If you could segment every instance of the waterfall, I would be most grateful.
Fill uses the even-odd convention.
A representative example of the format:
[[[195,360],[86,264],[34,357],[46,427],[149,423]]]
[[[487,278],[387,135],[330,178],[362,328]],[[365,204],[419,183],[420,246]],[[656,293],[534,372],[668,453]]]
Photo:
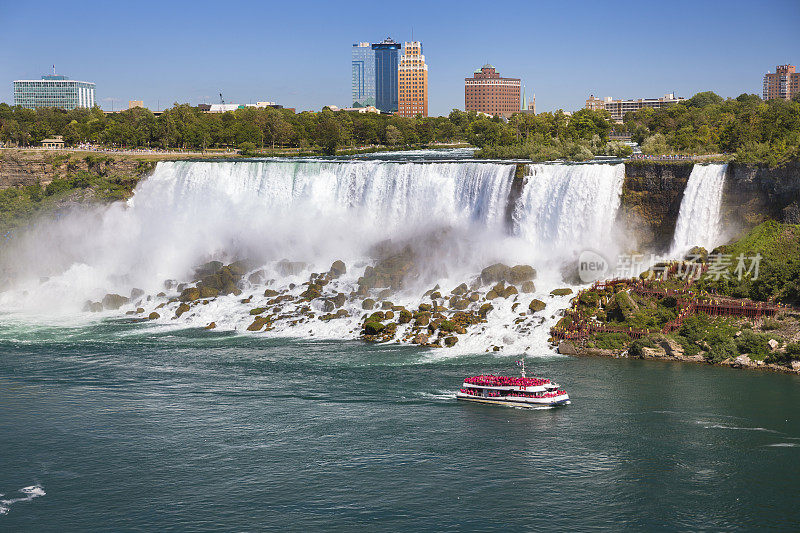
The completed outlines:
[[[264,284],[300,291],[312,272],[326,272],[335,259],[347,263],[347,274],[334,282],[338,291],[351,296],[358,287],[357,280],[386,248],[411,249],[416,261],[414,276],[392,300],[410,306],[419,305],[426,289],[440,284],[444,295],[460,283],[472,281],[482,268],[497,262],[532,265],[539,270],[535,297],[552,301],[548,291],[563,284],[559,270],[550,267],[559,261],[572,260],[576,249],[610,243],[623,177],[624,165],[529,165],[522,191],[511,192],[515,165],[483,162],[294,161],[272,160],[232,162],[160,162],[151,176],[139,183],[131,200],[102,206],[79,206],[53,219],[43,219],[0,252],[0,272],[11,278],[11,289],[0,293],[0,310],[26,309],[40,315],[54,310],[72,314],[88,300],[98,301],[107,293],[130,294],[133,288],[142,289],[146,295],[141,304],[148,314],[176,293],[161,295],[165,280],[192,281],[194,268],[205,261],[248,259],[263,277],[244,289],[258,297],[264,293]],[[164,324],[204,326],[213,320],[220,328],[245,329],[251,320],[248,309],[256,304],[226,295],[173,322],[174,308],[164,315]],[[483,351],[489,343],[507,346],[516,338],[507,327],[520,317],[510,301],[495,302],[493,333],[461,343],[460,347]],[[362,310],[358,300],[348,300],[352,321],[315,322],[302,333],[284,323],[281,334],[352,337]],[[288,272],[277,267],[284,258],[302,265],[299,272]],[[509,225],[509,197],[518,195],[512,209]],[[531,342],[527,333],[518,337],[519,343]],[[544,327],[539,334],[544,345],[548,333]]]
[[[702,246],[709,251],[720,244],[722,231],[720,213],[724,182],[727,164],[710,164],[708,165],[694,165],[685,190],[681,204],[671,247],[670,255],[677,256],[683,254],[693,246]]]
[[[613,227],[620,201],[625,169],[623,164],[609,165],[605,164],[571,165],[538,164],[528,166],[526,182],[513,216],[515,233],[540,248],[561,254],[571,251],[580,251],[587,248],[605,248],[613,244]]]

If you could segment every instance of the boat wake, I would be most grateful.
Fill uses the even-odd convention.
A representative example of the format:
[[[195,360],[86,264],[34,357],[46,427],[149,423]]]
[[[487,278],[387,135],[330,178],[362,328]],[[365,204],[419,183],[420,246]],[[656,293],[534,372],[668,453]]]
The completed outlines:
[[[8,514],[11,505],[18,503],[30,501],[38,497],[47,495],[40,485],[34,485],[32,486],[25,487],[17,491],[25,495],[22,497],[7,499],[0,499],[0,515]],[[0,497],[4,496],[2,493]]]

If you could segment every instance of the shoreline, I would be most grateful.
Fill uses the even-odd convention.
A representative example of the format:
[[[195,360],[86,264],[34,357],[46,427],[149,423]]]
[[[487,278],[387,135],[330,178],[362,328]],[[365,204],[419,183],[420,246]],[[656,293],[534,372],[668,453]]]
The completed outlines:
[[[745,370],[755,370],[800,375],[800,361],[796,366],[789,367],[750,359],[747,355],[742,355],[717,362],[710,361],[700,354],[689,356],[663,353],[664,355],[646,352],[641,355],[629,355],[627,350],[615,350],[580,347],[569,341],[561,341],[556,348],[556,353],[573,357],[592,357],[618,359],[632,359],[699,364]]]

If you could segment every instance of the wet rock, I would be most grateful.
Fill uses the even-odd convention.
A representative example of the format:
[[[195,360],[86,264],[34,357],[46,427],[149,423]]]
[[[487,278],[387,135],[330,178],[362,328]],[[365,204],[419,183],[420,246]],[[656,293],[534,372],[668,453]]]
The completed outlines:
[[[266,279],[266,272],[262,269],[260,269],[254,272],[253,272],[248,276],[247,281],[252,285],[261,285],[265,283]]]
[[[207,276],[211,276],[215,274],[223,267],[223,263],[219,261],[210,261],[195,268],[194,275],[194,279],[199,279]]]
[[[362,309],[367,310],[372,310],[375,306],[375,300],[370,298],[368,298],[362,301]]]
[[[431,316],[429,313],[419,313],[415,318],[415,325],[421,327],[426,327],[430,324]]]
[[[530,311],[534,313],[537,312],[544,310],[546,306],[546,304],[542,301],[538,299],[532,299],[528,307]]]
[[[485,319],[489,312],[493,310],[494,308],[491,304],[487,303],[485,303],[479,308],[478,313],[480,317]]]
[[[400,311],[399,312],[398,322],[401,324],[409,323],[412,319],[412,315],[410,311],[404,309]]]
[[[417,333],[419,334],[415,335],[412,341],[414,344],[418,344],[422,345],[428,343],[429,337],[427,334],[423,333]]]
[[[139,298],[145,294],[145,293],[142,289],[136,288],[132,288],[130,296],[130,300],[133,301]]]
[[[431,301],[432,300],[434,300],[442,298],[442,296],[440,292],[436,291],[430,294]]]
[[[360,288],[370,289],[375,288],[390,288],[396,290],[402,288],[406,277],[412,273],[415,269],[415,257],[413,251],[410,246],[407,246],[398,253],[386,255],[387,250],[377,250],[378,255],[385,255],[375,265],[374,267],[370,266],[366,268],[363,276],[359,278],[358,283]]]
[[[385,325],[379,322],[366,322],[364,326],[363,330],[366,335],[376,335],[380,333],[385,329]]]
[[[343,306],[346,302],[346,298],[345,294],[341,293],[337,293],[334,297],[329,300],[332,301],[336,308],[339,308]]]
[[[102,302],[103,308],[111,310],[116,310],[120,308],[124,304],[128,303],[129,299],[125,297],[118,294],[109,293],[103,297]]]
[[[389,301],[383,301],[381,304],[381,309],[387,310],[388,309],[392,309],[393,305],[394,306],[393,302]]]
[[[422,312],[429,312],[433,310],[432,305],[423,303],[419,305],[419,311]]]
[[[334,278],[338,278],[345,274],[348,271],[344,262],[340,260],[335,260],[331,266],[329,272],[330,277]]]
[[[526,281],[530,281],[536,278],[536,272],[534,268],[528,265],[516,265],[509,270],[507,281],[513,284],[519,284]]]
[[[454,336],[449,336],[444,339],[444,345],[447,347],[451,347],[455,345],[458,341],[458,337]]]
[[[500,296],[493,290],[491,290],[486,294],[485,299],[488,300],[492,300],[497,298]]]
[[[570,341],[564,341],[560,342],[557,349],[558,353],[566,355],[570,355],[575,356],[579,355],[579,352],[576,346]]]
[[[214,298],[219,295],[219,291],[214,288],[203,286],[200,289],[200,298]],[[234,292],[236,291],[231,291]]]
[[[166,293],[164,292],[160,292],[155,296],[160,297],[166,297]]]
[[[267,297],[274,297],[279,295],[279,292],[272,289],[266,289],[264,292],[264,296]]]
[[[480,275],[481,281],[485,286],[496,282],[504,281],[509,277],[511,269],[507,265],[500,263],[495,264],[487,267],[482,270]]]
[[[160,318],[160,314],[154,311],[148,315],[148,319],[151,320],[155,320]]]
[[[97,302],[87,301],[83,307],[83,311],[88,312],[103,312],[103,305],[101,302]]]
[[[328,313],[332,312],[336,307],[333,301],[329,299],[325,299],[322,304],[322,308],[323,312]]]
[[[322,289],[319,285],[315,284],[311,284],[305,291],[300,294],[300,297],[306,300],[312,300],[318,298],[322,295]]]
[[[181,292],[190,284],[186,283],[181,283],[177,285],[176,290],[179,292]]]
[[[384,312],[384,318],[387,320],[393,319],[395,315],[395,314],[393,311],[389,310]]]
[[[137,308],[135,312],[137,314],[141,314],[145,312],[144,308],[140,307],[138,308]]]
[[[503,298],[508,298],[514,295],[518,294],[517,288],[512,285],[511,285],[507,287],[506,287],[503,292],[502,294]]]
[[[451,302],[451,308],[453,308],[460,311],[466,309],[469,305],[470,302],[468,300],[461,298],[454,302]]]
[[[270,321],[269,317],[261,316],[257,316],[253,322],[246,328],[249,331],[260,331]]]
[[[456,295],[461,295],[466,294],[469,290],[468,285],[467,287],[466,283],[462,283],[451,291],[451,294]]]
[[[165,290],[172,290],[177,287],[177,280],[171,279],[169,279],[164,281],[163,286]]]
[[[264,313],[267,309],[268,308],[262,307],[258,307],[251,310],[250,310],[249,314],[252,315],[259,315]]]
[[[535,286],[533,281],[526,281],[521,284],[521,292],[523,293],[527,293],[527,294],[535,292]]]
[[[212,321],[208,325],[203,328],[207,330],[215,329],[216,327],[216,323]]]
[[[572,289],[568,288],[558,288],[558,289],[551,290],[550,295],[557,296],[562,296],[572,294]]]
[[[178,318],[183,314],[188,311],[189,311],[190,307],[187,303],[181,303],[178,307],[175,314],[175,317]]]
[[[183,302],[195,301],[201,298],[201,290],[196,287],[191,287],[183,290],[179,296],[179,300]]]

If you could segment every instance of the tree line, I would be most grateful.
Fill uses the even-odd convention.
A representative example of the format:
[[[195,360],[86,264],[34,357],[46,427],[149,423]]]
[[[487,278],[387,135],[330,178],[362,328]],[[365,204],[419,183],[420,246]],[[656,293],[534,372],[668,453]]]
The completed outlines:
[[[744,94],[732,99],[725,99],[712,92],[701,92],[683,102],[660,109],[646,108],[625,114],[624,127],[641,146],[644,153],[653,154],[681,153],[686,154],[735,154],[735,160],[746,163],[765,162],[773,166],[800,158],[800,94],[795,95],[792,100],[779,99],[764,101],[757,95]]]
[[[61,134],[68,147],[88,143],[120,148],[192,149],[197,150],[237,148],[247,153],[288,148],[304,153],[335,154],[338,150],[369,146],[400,148],[425,146],[437,143],[467,142],[477,148],[476,157],[503,158],[586,160],[598,155],[627,156],[632,150],[622,143],[609,142],[610,132],[629,133],[646,154],[735,154],[736,159],[743,162],[767,162],[773,165],[800,158],[800,99],[762,101],[760,97],[746,94],[727,100],[711,92],[702,92],[683,102],[659,109],[646,108],[626,114],[623,124],[615,124],[607,112],[583,109],[571,114],[560,111],[535,114],[516,113],[507,120],[455,109],[446,117],[404,117],[380,114],[340,111],[302,112],[297,114],[285,109],[248,107],[225,113],[207,113],[187,104],[176,104],[158,116],[143,107],[107,114],[98,108],[65,111],[53,108],[29,109],[0,103],[0,141],[23,147],[36,145],[46,138]]]

